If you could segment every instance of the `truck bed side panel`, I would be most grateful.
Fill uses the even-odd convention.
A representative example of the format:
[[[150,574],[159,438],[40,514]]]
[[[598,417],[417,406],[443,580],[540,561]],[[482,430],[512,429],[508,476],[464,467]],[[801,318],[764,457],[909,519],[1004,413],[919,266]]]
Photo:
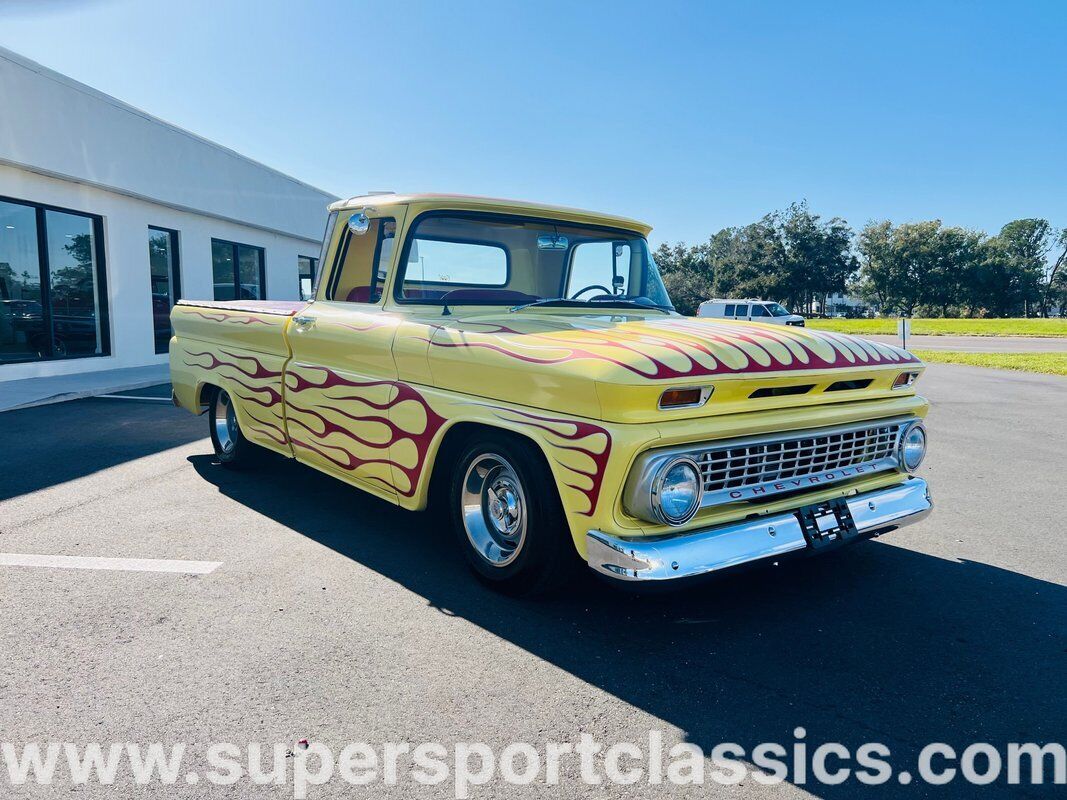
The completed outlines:
[[[285,425],[283,372],[290,355],[286,334],[291,312],[266,301],[260,309],[254,303],[242,303],[240,309],[221,304],[194,305],[184,302],[174,307],[171,317],[174,334],[170,348],[171,377],[176,397],[181,406],[198,414],[205,399],[204,386],[217,386],[226,390],[233,400],[241,429],[249,440],[288,456],[292,455]]]

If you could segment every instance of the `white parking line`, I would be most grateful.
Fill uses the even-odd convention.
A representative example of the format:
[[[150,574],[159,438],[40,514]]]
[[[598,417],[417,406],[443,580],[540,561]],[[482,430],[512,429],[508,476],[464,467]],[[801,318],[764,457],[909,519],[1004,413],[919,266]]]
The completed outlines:
[[[13,566],[76,569],[133,571],[195,574],[209,574],[219,567],[222,562],[182,560],[65,556],[34,554],[0,553],[0,566]]]
[[[169,404],[173,402],[170,398],[164,398],[132,395],[112,394],[97,395],[98,398],[145,401]]]

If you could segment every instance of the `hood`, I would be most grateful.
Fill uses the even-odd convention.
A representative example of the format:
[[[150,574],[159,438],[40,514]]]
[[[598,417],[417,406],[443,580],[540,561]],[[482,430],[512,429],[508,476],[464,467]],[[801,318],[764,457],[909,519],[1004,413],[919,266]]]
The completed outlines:
[[[617,421],[639,421],[807,404],[817,394],[823,403],[858,399],[857,390],[886,391],[902,367],[919,366],[918,360],[900,348],[836,333],[795,327],[704,318],[618,314],[570,315],[553,310],[551,314],[524,312],[468,317],[437,325],[428,346],[429,368],[436,386],[481,395],[521,404]],[[659,411],[658,396],[666,387],[713,386],[712,398],[702,409]],[[770,390],[754,399],[746,389],[752,383]],[[827,396],[825,390],[836,384],[846,385]],[[796,386],[810,386],[802,393]],[[778,390],[793,387],[789,394]],[[851,381],[859,388],[846,388]]]

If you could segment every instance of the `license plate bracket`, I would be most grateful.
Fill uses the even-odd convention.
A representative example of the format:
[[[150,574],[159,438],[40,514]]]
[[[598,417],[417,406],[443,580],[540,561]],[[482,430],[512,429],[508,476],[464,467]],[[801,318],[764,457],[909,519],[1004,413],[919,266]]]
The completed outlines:
[[[858,530],[853,517],[846,501],[841,498],[803,507],[796,512],[796,516],[802,528],[805,539],[810,548],[817,548],[848,540],[858,535]]]

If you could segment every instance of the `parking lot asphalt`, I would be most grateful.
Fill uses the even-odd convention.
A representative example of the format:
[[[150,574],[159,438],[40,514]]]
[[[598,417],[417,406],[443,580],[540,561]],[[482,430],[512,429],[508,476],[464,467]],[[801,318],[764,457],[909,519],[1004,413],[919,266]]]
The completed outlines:
[[[737,575],[678,593],[633,597],[589,579],[558,599],[520,600],[498,596],[471,579],[439,522],[429,515],[403,512],[295,463],[270,456],[252,473],[228,473],[212,457],[204,420],[152,401],[93,399],[0,414],[0,553],[194,561],[220,564],[205,574],[0,566],[0,742],[188,742],[187,762],[212,742],[324,742],[337,751],[347,742],[485,742],[499,751],[510,742],[574,742],[583,731],[603,743],[647,742],[649,730],[662,731],[665,742],[694,742],[709,751],[719,742],[793,744],[798,725],[810,743],[885,743],[895,768],[913,770],[916,753],[926,743],[1067,742],[1067,486],[1064,481],[1067,379],[931,364],[920,388],[931,399],[931,450],[922,471],[932,484],[937,510],[926,522],[810,561]],[[741,785],[719,788],[637,784],[624,790],[634,797],[1050,796],[1063,787],[885,786],[763,785],[747,777]],[[289,786],[134,785],[122,774],[114,786],[79,786],[77,797],[291,797]],[[583,786],[575,764],[567,762],[559,786],[475,786],[471,797],[616,797],[622,788]],[[310,797],[452,797],[451,784],[431,788],[402,781],[358,790],[339,781],[315,788]],[[52,796],[56,787],[25,786],[0,796]]]

